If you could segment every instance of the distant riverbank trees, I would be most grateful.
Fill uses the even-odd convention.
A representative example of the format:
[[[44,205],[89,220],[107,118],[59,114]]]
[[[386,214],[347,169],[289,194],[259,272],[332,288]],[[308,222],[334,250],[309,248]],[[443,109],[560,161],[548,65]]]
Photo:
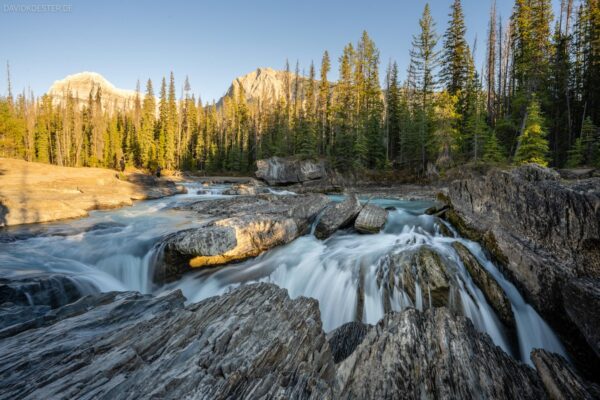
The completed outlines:
[[[282,95],[274,99],[248,99],[240,86],[218,104],[204,104],[192,94],[186,78],[181,96],[177,99],[173,74],[161,81],[156,97],[153,81],[148,80],[142,93],[139,86],[132,106],[109,111],[103,107],[101,90],[94,91],[83,105],[69,94],[59,104],[47,95],[37,98],[28,93],[14,94],[9,80],[8,93],[0,99],[0,156],[64,165],[117,168],[122,157],[128,165],[143,168],[189,169],[210,172],[251,172],[256,159],[272,156],[327,157],[339,170],[400,169],[422,174],[432,165],[442,169],[466,163],[535,162],[559,167],[600,166],[600,0],[562,0],[559,16],[553,15],[551,0],[516,0],[510,20],[502,21],[491,8],[484,67],[475,66],[473,51],[465,39],[466,29],[461,0],[452,0],[447,30],[441,36],[426,4],[413,39],[409,67],[402,82],[396,62],[391,61],[381,77],[379,51],[366,31],[357,42],[346,45],[339,57],[338,81],[329,82],[331,59],[326,50],[318,68],[312,63],[304,75],[297,64],[293,72],[287,62]]]

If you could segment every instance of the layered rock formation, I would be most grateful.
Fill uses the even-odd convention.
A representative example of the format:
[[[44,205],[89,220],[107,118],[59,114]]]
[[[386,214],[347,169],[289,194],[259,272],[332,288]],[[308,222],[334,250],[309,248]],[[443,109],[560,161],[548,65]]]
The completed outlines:
[[[374,327],[355,322],[342,326],[326,337],[322,329],[318,305],[315,300],[301,297],[291,301],[285,290],[271,284],[260,283],[242,286],[228,293],[186,306],[181,292],[175,291],[159,297],[130,292],[114,292],[91,295],[45,313],[29,314],[33,320],[14,324],[0,331],[0,398],[96,398],[109,399],[140,398],[282,398],[299,399],[394,398],[405,399],[428,398],[452,399],[458,398],[531,399],[558,398],[594,398],[598,388],[581,378],[576,371],[558,356],[544,352],[533,352],[538,372],[514,360],[493,344],[489,337],[476,331],[469,319],[455,316],[445,308],[433,308],[424,312],[408,309],[400,313],[389,313]]]
[[[363,207],[358,216],[354,224],[356,230],[362,233],[378,233],[384,226],[386,222],[387,218],[387,211],[380,207],[372,204],[368,204]]]
[[[344,228],[351,225],[362,210],[362,206],[356,195],[350,195],[341,202],[330,206],[325,210],[318,220],[315,230],[315,236],[320,239],[325,239],[339,229]]]
[[[327,174],[324,161],[304,160],[292,158],[272,157],[267,159],[257,160],[256,164],[257,168],[255,174],[257,178],[265,181],[270,185],[287,185],[321,179],[325,178]]]
[[[561,182],[556,172],[533,165],[527,165],[511,171],[494,170],[483,176],[455,181],[450,185],[449,196],[453,209],[444,212],[445,216],[464,236],[481,241],[492,254],[508,276],[535,307],[558,331],[577,359],[587,360],[590,372],[600,364],[583,345],[582,335],[586,336],[588,342],[594,342],[589,329],[575,330],[564,305],[578,300],[564,295],[562,290],[569,281],[581,277],[600,277],[600,179],[596,178],[574,182]],[[600,330],[600,326],[595,326],[596,332]]]

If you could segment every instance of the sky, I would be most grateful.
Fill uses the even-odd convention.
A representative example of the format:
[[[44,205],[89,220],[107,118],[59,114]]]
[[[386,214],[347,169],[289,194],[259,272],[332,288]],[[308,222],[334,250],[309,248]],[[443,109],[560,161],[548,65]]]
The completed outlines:
[[[403,78],[407,67],[412,36],[419,31],[418,23],[426,0],[254,0],[144,1],[94,1],[48,0],[44,2],[0,0],[0,63],[10,63],[13,91],[32,90],[37,96],[46,92],[53,82],[67,75],[83,71],[98,72],[120,89],[134,89],[137,81],[144,83],[150,77],[157,88],[161,78],[173,70],[178,88],[182,88],[184,79],[188,75],[194,93],[205,101],[220,98],[235,78],[262,66],[283,69],[287,57],[293,69],[297,59],[306,72],[312,60],[318,68],[324,50],[328,50],[332,60],[331,81],[337,78],[338,58],[345,44],[356,41],[366,29],[380,51],[382,77],[389,59],[397,61]],[[472,45],[477,37],[477,61],[480,66],[484,56],[488,17],[492,0],[463,0],[468,42]],[[429,0],[438,34],[443,34],[447,24],[451,0]],[[510,16],[513,0],[497,0],[497,9],[504,21]],[[1,68],[0,96],[7,93],[6,68]],[[45,13],[41,7],[16,7],[36,4],[54,5],[54,11]],[[553,0],[556,10],[559,0]]]

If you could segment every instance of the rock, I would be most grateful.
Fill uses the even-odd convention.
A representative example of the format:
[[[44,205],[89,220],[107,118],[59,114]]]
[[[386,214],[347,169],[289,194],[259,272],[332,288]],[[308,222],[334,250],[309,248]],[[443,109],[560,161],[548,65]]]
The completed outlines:
[[[245,285],[223,296],[210,298],[187,307],[179,290],[158,298],[129,292],[96,295],[92,297],[101,300],[99,304],[89,303],[87,311],[60,319],[48,326],[21,332],[0,342],[0,379],[2,383],[2,397],[7,398],[258,398],[328,399],[333,397],[334,363],[322,328],[317,301],[301,297],[291,301],[284,290],[269,284]],[[114,300],[107,303],[106,296],[112,296]]]
[[[324,161],[303,160],[294,158],[271,157],[267,159],[257,160],[256,163],[257,169],[255,173],[256,177],[265,181],[270,185],[279,185],[299,183],[323,178],[327,175]]]
[[[494,345],[487,335],[477,332],[470,321],[463,317],[454,316],[445,308],[435,308],[422,312],[411,308],[399,313],[388,313],[374,328],[370,329],[362,342],[350,356],[337,365],[336,397],[342,399],[412,399],[425,398],[448,399],[486,398],[501,399],[539,399],[545,397],[544,390],[534,370],[516,361]]]
[[[332,235],[337,230],[349,226],[355,219],[361,211],[362,207],[357,196],[353,194],[346,197],[346,199],[339,203],[332,205],[325,209],[316,226],[315,232],[315,236],[320,239],[324,239]]]
[[[425,308],[430,307],[429,300],[431,298],[431,307],[437,307],[448,306],[450,301],[450,290],[453,279],[446,272],[446,268],[442,259],[435,251],[426,246],[420,246],[417,251],[411,252],[407,251],[389,256],[389,264],[391,268],[390,272],[394,272],[390,276],[385,278],[391,285],[395,284],[394,276],[401,276],[402,288],[409,296],[414,304],[421,302]],[[416,289],[417,283],[420,288],[421,294],[419,297]]]
[[[384,226],[386,222],[387,218],[387,211],[379,206],[368,204],[363,207],[355,221],[354,226],[356,230],[362,233],[378,233]]]
[[[90,210],[106,209],[132,205],[134,200],[151,199],[163,197],[185,192],[186,188],[171,181],[141,174],[132,174],[127,176],[127,180],[120,179],[114,170],[95,168],[72,168],[20,160],[0,158],[0,168],[3,172],[0,179],[0,227],[5,226],[46,222],[87,216]]]
[[[579,168],[577,169],[562,169],[558,171],[561,178],[566,179],[584,179],[593,177],[595,170],[594,168]]]
[[[354,322],[349,322],[339,327],[328,334],[327,333],[327,338],[334,362],[337,364],[345,359],[360,345],[367,333],[369,326],[359,321],[352,321]]]
[[[508,327],[514,329],[516,325],[513,314],[511,304],[503,290],[488,271],[483,267],[464,245],[459,242],[453,242],[452,245],[453,246],[474,282],[484,294],[488,302],[495,311],[502,322]]]
[[[563,288],[563,297],[564,307],[569,317],[581,331],[590,347],[595,351],[596,355],[600,356],[600,278],[580,278],[569,281]]]
[[[221,265],[254,257],[274,247],[288,243],[307,232],[312,222],[320,211],[331,201],[324,195],[281,196],[271,195],[259,195],[199,202],[183,207],[187,210],[192,210],[207,218],[216,218],[200,227],[184,230],[169,235],[161,241],[162,256],[154,268],[153,276],[155,282],[167,282],[177,279],[184,273],[192,268]]]
[[[230,188],[223,191],[223,195],[255,195],[263,193],[269,193],[268,188],[255,182],[252,182],[248,184],[240,183],[242,184],[235,184]]]
[[[563,399],[592,399],[599,398],[600,394],[600,386],[589,383],[579,376],[573,368],[564,358],[557,354],[551,353],[541,349],[536,349],[531,354],[531,358],[536,368],[538,374],[550,399],[562,400]]]
[[[448,190],[453,208],[443,214],[463,236],[482,242],[504,273],[517,287],[524,296],[557,332],[583,371],[600,374],[600,361],[590,349],[582,333],[576,330],[564,309],[562,290],[567,281],[580,277],[600,277],[600,179],[593,178],[584,182],[561,182],[556,172],[537,166],[523,166],[510,171],[494,169],[482,176],[453,182]]]
[[[87,285],[75,280],[68,276],[59,274],[45,274],[47,275],[33,276],[15,279],[0,279],[0,304],[9,303],[26,306],[37,305],[49,306],[51,308],[56,308],[72,302],[80,298],[82,295],[95,291],[92,285]]]

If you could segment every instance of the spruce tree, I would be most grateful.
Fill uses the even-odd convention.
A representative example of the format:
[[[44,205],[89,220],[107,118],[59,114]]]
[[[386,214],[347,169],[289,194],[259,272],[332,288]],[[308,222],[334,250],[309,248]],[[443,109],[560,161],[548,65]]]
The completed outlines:
[[[141,130],[139,148],[140,146],[140,156],[141,166],[146,167],[150,167],[150,164],[156,162],[156,148],[155,135],[156,113],[156,102],[153,89],[152,81],[149,78],[146,85],[146,92],[143,101],[141,123]]]
[[[489,130],[484,144],[483,151],[482,160],[486,163],[490,164],[494,164],[501,163],[505,161],[505,157],[503,153],[503,150],[497,137],[494,131]]]
[[[522,134],[519,138],[518,148],[515,157],[516,164],[535,163],[544,166],[548,166],[548,161],[547,157],[549,149],[548,142],[546,139],[546,132],[544,126],[544,119],[541,113],[538,100],[534,97],[531,101],[527,109],[526,118],[524,122],[524,129]]]
[[[462,8],[461,0],[454,0],[451,9],[449,24],[444,36],[443,51],[442,60],[441,79],[452,96],[465,89],[467,77],[467,71],[468,57],[470,56],[468,46],[465,37],[466,30]]]
[[[328,74],[331,68],[329,55],[327,51],[325,51],[322,58],[320,73],[320,78],[318,92],[317,108],[319,125],[319,150],[321,155],[329,155],[330,153],[331,140],[330,129],[330,112],[331,98],[330,87],[328,79]]]

